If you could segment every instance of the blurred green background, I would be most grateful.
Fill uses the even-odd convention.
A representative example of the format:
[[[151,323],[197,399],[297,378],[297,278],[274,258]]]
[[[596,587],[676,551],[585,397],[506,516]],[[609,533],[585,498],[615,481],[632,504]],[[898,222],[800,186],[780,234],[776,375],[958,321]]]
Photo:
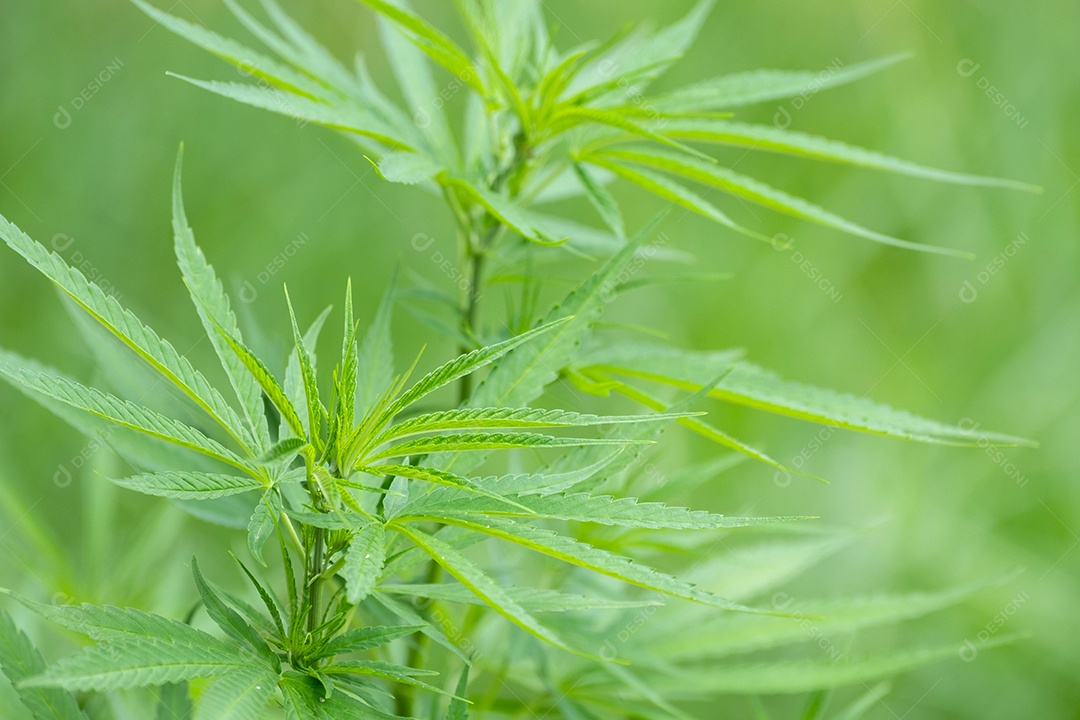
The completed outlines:
[[[796,238],[801,257],[746,241],[698,218],[675,212],[664,225],[672,245],[697,253],[701,267],[734,273],[726,282],[673,285],[625,298],[614,311],[624,319],[664,329],[676,343],[699,348],[746,347],[751,357],[791,378],[850,391],[952,423],[969,418],[983,427],[1036,438],[1041,449],[994,452],[926,446],[821,429],[748,411],[720,411],[724,425],[784,461],[800,463],[833,484],[778,480],[770,469],[745,463],[697,501],[720,511],[814,514],[833,524],[867,529],[858,544],[816,567],[807,585],[818,594],[939,588],[1024,569],[1016,579],[951,612],[880,638],[882,645],[973,638],[985,629],[1031,637],[965,662],[959,658],[902,677],[870,718],[1080,718],[1080,495],[1073,471],[1080,429],[1080,254],[1080,143],[1074,129],[1080,102],[1080,4],[1062,1],[1026,6],[999,0],[823,0],[822,2],[719,3],[695,49],[661,85],[760,67],[820,69],[909,50],[911,59],[867,81],[811,96],[797,109],[789,102],[748,109],[739,117],[769,123],[783,105],[794,128],[845,140],[927,164],[1041,184],[1044,195],[955,187],[802,161],[727,153],[728,161],[882,232],[977,253],[972,262],[889,249],[759,211],[747,223]],[[167,69],[196,77],[232,79],[235,71],[164,31],[123,0],[41,0],[0,6],[0,212],[117,291],[124,302],[185,350],[200,334],[173,261],[169,223],[169,181],[177,145],[186,142],[185,184],[189,217],[212,262],[233,285],[258,291],[246,310],[281,333],[281,282],[288,282],[306,318],[339,298],[346,276],[358,277],[357,301],[370,312],[395,261],[450,289],[452,283],[409,240],[423,232],[451,257],[454,244],[449,216],[420,193],[381,183],[356,148],[334,134],[216,98],[164,75]],[[185,559],[222,535],[160,503],[118,495],[94,474],[110,462],[72,430],[5,385],[0,388],[0,585],[100,602],[146,604],[179,613],[190,597]],[[50,286],[13,254],[0,252],[0,344],[84,376],[91,366],[71,322]],[[690,7],[686,0],[546,0],[563,47],[649,17],[667,23]],[[361,49],[385,78],[369,13],[348,0],[322,0],[289,9],[343,58]],[[241,32],[219,0],[182,0],[162,8],[234,35]],[[395,340],[410,353],[423,342],[449,352],[450,343],[401,312]],[[637,226],[660,205],[622,187]],[[417,3],[437,23],[454,27],[450,3]],[[144,563],[115,562],[120,550],[144,553]],[[808,275],[804,260],[836,291],[830,294]],[[564,209],[592,222],[585,205],[568,204]],[[709,449],[682,438],[693,453]]]

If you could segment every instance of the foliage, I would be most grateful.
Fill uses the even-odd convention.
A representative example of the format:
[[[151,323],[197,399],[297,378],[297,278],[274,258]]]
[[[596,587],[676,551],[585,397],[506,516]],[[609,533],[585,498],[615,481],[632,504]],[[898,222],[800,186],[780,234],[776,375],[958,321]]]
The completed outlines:
[[[719,77],[653,97],[644,93],[695,39],[712,4],[705,0],[675,25],[558,52],[536,1],[456,2],[474,47],[468,51],[399,2],[371,0],[408,111],[381,92],[361,63],[349,71],[268,0],[268,25],[230,1],[237,17],[279,60],[134,0],[155,21],[240,68],[254,83],[186,80],[222,96],[341,131],[369,154],[382,178],[442,196],[458,223],[461,269],[468,283],[443,329],[460,340],[460,354],[414,380],[421,357],[397,374],[390,334],[395,282],[362,335],[347,287],[340,353],[332,370],[321,374],[316,349],[326,312],[303,330],[286,291],[292,350],[285,363],[252,352],[223,284],[195,242],[183,206],[179,160],[173,191],[173,228],[178,265],[230,390],[224,393],[183,355],[83,273],[0,217],[0,237],[177,393],[161,408],[128,398],[129,388],[98,389],[8,351],[0,351],[0,375],[84,431],[95,434],[105,421],[121,428],[110,444],[137,472],[113,482],[246,531],[249,554],[279,578],[262,579],[238,558],[254,602],[212,584],[191,561],[202,612],[183,622],[124,607],[40,604],[12,593],[23,606],[97,643],[49,667],[6,615],[0,616],[0,665],[34,718],[81,718],[80,694],[158,687],[161,714],[193,711],[193,718],[261,719],[272,705],[295,719],[411,716],[513,715],[526,708],[577,717],[686,717],[684,706],[726,694],[808,693],[812,710],[833,687],[876,681],[955,653],[955,644],[858,659],[830,644],[829,658],[728,661],[733,656],[819,642],[819,626],[842,634],[917,617],[961,601],[982,585],[920,595],[769,605],[755,602],[780,579],[799,573],[853,539],[849,531],[803,531],[793,518],[724,516],[661,503],[643,470],[642,454],[671,422],[784,472],[799,473],[701,418],[697,408],[707,398],[858,431],[947,445],[1026,444],[1022,438],[963,430],[858,398],[784,380],[728,351],[694,352],[648,342],[613,343],[600,320],[654,240],[662,216],[630,237],[610,186],[617,178],[747,237],[770,241],[706,200],[694,184],[876,242],[945,254],[959,253],[891,238],[725,167],[689,143],[721,143],[870,167],[947,182],[1021,187],[1016,183],[932,169],[821,138],[730,121],[729,109],[801,93],[807,74],[774,71]],[[736,527],[773,535],[741,549],[761,562],[754,572],[699,584],[686,577]],[[544,263],[569,256],[600,264],[545,314],[535,308]],[[535,406],[558,383],[598,397],[619,396],[647,414],[600,414]],[[521,298],[495,328],[481,314],[482,291],[499,269],[520,279]],[[592,203],[607,231],[569,232],[544,203],[575,195]],[[438,103],[438,67],[468,96],[460,124]],[[826,84],[851,81],[892,64],[891,58],[849,68]],[[687,467],[683,486],[708,482],[722,466]],[[657,595],[679,601],[676,612],[657,609]],[[867,706],[862,698],[837,717],[857,717]],[[657,568],[630,558],[652,555]]]

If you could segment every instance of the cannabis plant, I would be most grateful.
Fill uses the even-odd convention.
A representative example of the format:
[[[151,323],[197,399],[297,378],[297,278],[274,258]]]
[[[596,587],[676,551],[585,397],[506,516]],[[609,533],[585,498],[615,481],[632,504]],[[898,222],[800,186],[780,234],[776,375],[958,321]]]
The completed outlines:
[[[458,0],[471,51],[397,1],[362,0],[375,11],[401,98],[384,95],[359,57],[350,70],[269,0],[263,2],[265,21],[227,0],[236,17],[277,59],[134,0],[154,21],[237,66],[250,82],[185,80],[234,100],[332,128],[358,145],[385,179],[443,198],[458,227],[460,297],[433,287],[388,285],[380,307],[355,311],[349,285],[342,308],[340,349],[331,368],[315,351],[331,309],[301,323],[285,290],[280,298],[289,357],[260,357],[250,348],[226,288],[197,245],[185,214],[178,159],[173,190],[173,237],[179,269],[228,386],[220,386],[92,279],[0,217],[0,237],[70,299],[109,388],[93,387],[10,351],[0,351],[0,375],[76,427],[105,441],[134,471],[113,483],[164,499],[202,519],[246,532],[247,557],[233,557],[247,591],[213,582],[191,558],[192,610],[172,619],[133,608],[38,602],[22,593],[4,592],[25,607],[95,643],[49,665],[7,615],[0,612],[0,666],[16,690],[21,718],[141,717],[248,720],[413,717],[689,717],[697,708],[713,718],[721,695],[808,694],[806,717],[825,717],[829,690],[851,684],[870,690],[832,717],[858,718],[883,690],[872,683],[956,653],[955,643],[862,658],[829,639],[939,611],[987,585],[986,580],[931,593],[816,601],[770,591],[853,539],[853,531],[819,528],[807,518],[727,516],[668,504],[749,456],[787,476],[800,474],[702,417],[708,398],[831,426],[944,445],[1016,445],[1026,441],[917,417],[867,400],[783,380],[730,350],[688,351],[603,325],[603,312],[625,290],[651,285],[647,262],[683,258],[660,231],[663,215],[630,234],[611,187],[622,181],[710,219],[734,234],[769,241],[767,232],[740,226],[693,184],[890,246],[958,255],[881,234],[721,165],[698,146],[713,143],[852,164],[946,182],[1023,187],[1012,182],[937,170],[795,131],[732,121],[730,110],[855,80],[894,63],[890,57],[831,73],[762,71],[717,77],[666,93],[649,94],[650,85],[680,57],[696,36],[712,4],[701,1],[684,19],[659,31],[633,29],[607,42],[557,50],[537,0]],[[423,316],[461,346],[458,354],[423,373],[426,355],[398,365],[391,337],[394,308],[428,301],[450,311]],[[719,452],[703,464],[666,467],[649,449],[673,423],[715,442]],[[545,313],[537,310],[553,264],[570,260],[582,280]],[[544,207],[573,196],[592,203],[603,228],[578,225]],[[501,318],[482,303],[495,281],[516,288]],[[550,408],[556,386],[573,388],[579,407]],[[144,392],[133,381],[148,368],[157,378]],[[739,547],[737,565],[722,564],[730,542]],[[787,652],[816,644],[825,654]]]

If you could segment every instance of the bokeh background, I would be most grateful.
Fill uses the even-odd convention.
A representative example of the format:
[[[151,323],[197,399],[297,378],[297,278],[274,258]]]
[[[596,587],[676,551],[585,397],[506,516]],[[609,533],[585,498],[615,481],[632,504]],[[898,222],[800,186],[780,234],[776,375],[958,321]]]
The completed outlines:
[[[907,50],[911,59],[867,81],[814,95],[790,111],[793,128],[843,139],[931,165],[1038,183],[1043,195],[949,186],[803,161],[728,153],[736,165],[885,233],[976,252],[972,263],[886,248],[759,211],[745,221],[797,239],[800,253],[836,292],[826,293],[793,258],[677,212],[664,225],[672,244],[698,254],[701,267],[733,273],[728,281],[670,285],[619,304],[616,314],[664,330],[677,343],[699,348],[745,347],[752,358],[794,379],[851,391],[952,423],[968,418],[984,427],[1036,438],[1041,449],[993,451],[926,446],[839,432],[753,413],[718,410],[724,426],[833,482],[778,482],[770,469],[745,463],[698,499],[716,510],[819,514],[828,523],[862,529],[858,542],[816,566],[807,582],[819,594],[941,588],[1022,570],[1017,577],[925,622],[880,635],[881,646],[974,638],[982,631],[1029,636],[1007,647],[903,675],[872,718],[1080,718],[1080,493],[1075,471],[1080,432],[1080,144],[1075,131],[1080,102],[1080,5],[1065,0],[1028,5],[996,0],[823,0],[816,2],[719,3],[695,48],[662,85],[760,67],[822,69]],[[395,261],[449,289],[452,282],[409,239],[422,232],[452,255],[451,222],[438,205],[409,189],[381,184],[359,152],[332,132],[235,105],[165,76],[166,69],[204,78],[232,78],[235,71],[158,27],[122,0],[0,2],[0,212],[117,291],[123,300],[183,349],[197,342],[199,331],[172,258],[168,190],[176,147],[185,141],[187,210],[202,246],[233,287],[253,286],[259,296],[243,310],[280,333],[281,283],[288,282],[307,317],[338,298],[346,276],[353,276],[362,309],[375,303]],[[116,492],[97,476],[112,462],[83,438],[6,385],[0,388],[0,584],[97,602],[139,603],[170,612],[188,602],[187,555],[226,536],[164,505]],[[51,287],[11,252],[0,253],[0,344],[83,375],[93,371],[71,321]],[[564,47],[646,18],[669,22],[690,7],[686,0],[546,0]],[[385,78],[370,13],[348,0],[320,0],[289,9],[343,58],[361,49]],[[241,32],[219,0],[168,0],[163,8],[230,33]],[[450,343],[401,312],[395,340],[410,352],[424,342],[449,351]],[[660,205],[620,187],[635,226]],[[450,3],[417,3],[431,19],[454,27]],[[739,114],[767,124],[781,106],[769,104]],[[564,210],[587,218],[587,206],[567,203]],[[708,448],[682,439],[689,453]]]

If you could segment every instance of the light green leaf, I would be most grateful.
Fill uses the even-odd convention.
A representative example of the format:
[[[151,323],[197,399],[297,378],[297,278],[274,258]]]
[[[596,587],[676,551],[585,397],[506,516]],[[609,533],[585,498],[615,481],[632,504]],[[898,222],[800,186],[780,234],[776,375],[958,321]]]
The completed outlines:
[[[358,528],[349,544],[342,573],[346,586],[347,597],[350,603],[357,604],[369,595],[383,569],[385,558],[385,528],[379,522],[370,522]]]
[[[729,601],[676,578],[612,553],[551,531],[511,520],[486,517],[476,520],[446,517],[445,522],[511,542],[571,564],[577,565],[631,584],[665,594],[725,609],[749,612],[762,612]],[[415,530],[394,524],[394,528],[409,534]]]
[[[415,14],[404,8],[404,3],[393,4],[384,0],[359,0],[398,25],[415,45],[433,60],[484,95],[485,89],[478,72],[468,55],[450,38]]]
[[[406,626],[371,626],[363,628],[347,630],[326,643],[310,658],[314,660],[362,652],[383,646],[395,640],[409,636],[422,629],[424,625],[408,625]]]
[[[431,517],[453,516],[466,518],[471,515],[538,517],[578,522],[588,522],[605,525],[659,529],[717,529],[755,526],[802,519],[791,517],[731,517],[656,503],[641,503],[633,498],[616,498],[605,495],[591,495],[587,493],[561,494],[518,498],[517,502],[525,509],[508,508],[506,501],[493,500],[458,491],[440,489],[422,496],[405,507],[396,519],[402,521],[412,516]]]
[[[308,122],[373,140],[393,148],[412,149],[412,139],[400,135],[408,135],[369,112],[353,106],[324,104],[304,97],[245,83],[201,80],[170,72],[171,76],[213,93],[253,107],[283,115],[292,119],[302,126]]]
[[[183,148],[181,144],[174,171],[172,207],[175,254],[185,282],[205,330],[240,402],[240,406],[251,429],[255,451],[263,451],[271,445],[261,392],[258,385],[215,330],[215,326],[223,327],[232,337],[241,338],[240,331],[229,300],[217,275],[196,243],[185,212],[182,193],[182,168]]]
[[[619,609],[655,606],[664,604],[655,600],[619,600],[590,597],[562,592],[557,590],[516,586],[509,586],[504,589],[522,607],[531,613],[544,612],[561,612],[603,609]],[[376,592],[464,604],[484,604],[484,602],[463,585],[446,583],[432,584],[416,583],[418,584],[381,584],[376,588]]]
[[[403,394],[382,414],[387,421],[402,410],[412,405],[430,393],[491,364],[511,351],[537,337],[554,331],[561,325],[569,322],[573,318],[564,316],[545,323],[531,330],[504,341],[477,349],[460,356],[430,372]]]
[[[297,437],[305,437],[305,430],[297,412],[283,389],[269,370],[258,357],[239,340],[228,335],[223,329],[219,327],[219,332],[262,388],[268,398],[281,414],[283,419]]]
[[[362,416],[366,416],[391,385],[394,374],[394,358],[391,331],[391,319],[396,290],[396,272],[388,284],[372,323],[368,328],[359,347],[356,405]]]
[[[253,511],[247,526],[247,538],[248,548],[254,558],[262,565],[266,564],[263,558],[262,549],[266,542],[276,529],[278,520],[281,510],[277,492],[269,492],[263,494]]]
[[[188,683],[171,683],[161,686],[158,691],[158,700],[155,720],[193,720],[193,710]]]
[[[618,88],[637,87],[646,85],[678,60],[694,41],[714,4],[713,0],[701,0],[680,20],[650,36],[641,31],[633,33],[597,58],[576,77],[566,94],[573,98],[598,96]]]
[[[129,311],[123,308],[115,298],[87,279],[79,270],[69,267],[61,257],[33,240],[0,215],[0,234],[7,244],[55,284],[78,305],[148,363],[217,421],[241,446],[248,446],[251,440],[245,425],[216,389],[168,342],[162,339]]]
[[[618,238],[625,238],[625,229],[621,211],[618,203],[605,186],[597,180],[588,169],[578,162],[574,162],[572,168],[584,191],[585,195],[608,227],[613,231]]]
[[[259,666],[253,666],[247,668],[232,670],[215,679],[201,696],[194,720],[264,720],[266,709],[277,686],[277,674]]]
[[[610,171],[641,188],[673,203],[705,217],[748,237],[765,242],[769,242],[769,238],[742,227],[700,195],[662,175],[643,169],[635,169],[613,161],[603,155],[591,154],[581,160]]]
[[[431,436],[404,441],[377,452],[365,460],[369,462],[395,457],[406,457],[433,453],[522,448],[542,448],[575,447],[598,445],[625,445],[631,442],[618,438],[576,438],[558,437],[529,433],[468,433]]]
[[[236,41],[220,36],[204,27],[162,12],[143,0],[131,0],[159,25],[232,64],[247,74],[255,76],[286,90],[313,98],[325,99],[330,97],[327,89],[303,74],[295,72],[260,53],[244,46]]]
[[[787,618],[740,615],[725,616],[714,621],[694,622],[682,629],[670,628],[648,641],[649,653],[675,661],[696,663],[786,645],[840,637],[866,628],[892,624],[924,616],[961,602],[992,583],[980,583],[939,592],[865,596],[826,601],[794,602],[794,598],[786,593],[779,593],[772,602],[806,618],[813,618],[814,633],[809,635],[804,624]]]
[[[432,178],[444,169],[441,165],[428,156],[417,152],[397,151],[385,154],[375,166],[381,177],[390,182],[411,185],[417,184]]]
[[[660,150],[632,150],[610,149],[602,152],[604,157],[646,166],[683,177],[777,211],[883,244],[931,253],[968,258],[972,257],[970,253],[920,244],[899,239],[870,230],[836,215],[807,201],[725,168]]]
[[[728,109],[767,101],[787,98],[834,87],[860,79],[886,68],[907,57],[905,53],[843,67],[834,67],[838,60],[822,71],[759,70],[722,76],[688,86],[651,100],[656,106],[666,111],[692,112],[696,111]]]
[[[677,674],[661,675],[653,678],[653,688],[671,699],[705,698],[719,694],[797,694],[822,689],[871,682],[903,673],[934,663],[958,658],[960,647],[956,645],[946,645],[880,656],[836,661],[830,659],[754,664],[733,664],[714,666],[707,668],[681,668]],[[1012,642],[1016,638],[1002,637],[976,647],[981,650]]]
[[[163,471],[165,472],[143,474],[119,479],[110,479],[116,484],[131,490],[154,496],[192,500],[205,500],[245,493],[266,488],[265,482],[251,477],[180,471]]]
[[[787,475],[799,474],[828,484],[827,481],[799,470],[792,469],[780,463],[761,451],[737,439],[708,423],[693,417],[686,417],[677,421],[694,432],[724,447],[735,450],[776,469]],[[665,404],[643,391],[624,383],[615,383],[615,391],[653,410],[665,410]],[[609,377],[601,374],[601,380]]]
[[[34,720],[88,720],[74,699],[68,692],[59,689],[21,686],[22,682],[43,672],[46,667],[44,660],[30,641],[19,629],[5,611],[0,610],[0,670],[13,685],[20,702],[33,714]]]
[[[506,408],[461,408],[451,410],[428,413],[407,419],[389,428],[380,438],[380,442],[425,433],[450,430],[495,428],[548,428],[598,426],[641,423],[662,422],[687,416],[675,413],[644,415],[603,416],[568,411],[525,408],[516,409]]]
[[[484,488],[468,478],[434,468],[410,465],[376,465],[362,467],[363,472],[377,476],[394,476],[395,479],[390,489],[393,494],[387,497],[384,507],[387,518],[396,517],[407,504],[407,494],[400,492],[405,488],[404,483],[409,479],[460,489],[494,499],[502,507],[516,507],[524,509],[522,505]],[[400,497],[395,493],[401,493],[406,497]]]
[[[925,166],[831,139],[765,125],[756,125],[720,120],[696,119],[678,119],[664,123],[664,134],[686,140],[724,144],[811,158],[874,169],[942,182],[969,185],[1003,187],[1032,192],[1042,191],[1036,186],[1004,179],[953,172]]]
[[[594,342],[584,349],[575,363],[576,369],[599,371],[672,384],[679,382],[676,386],[695,391],[711,383],[722,374],[734,368],[744,355],[743,350],[690,350],[657,343],[640,341],[618,341],[614,342]]]
[[[713,161],[709,156],[676,140],[672,139],[628,118],[628,113],[619,109],[605,109],[575,105],[561,108],[555,113],[551,120],[553,132],[559,133],[586,123],[593,123],[621,130],[633,136],[643,138],[675,149],[692,156],[698,157],[705,161]]]
[[[711,397],[771,412],[829,425],[900,438],[945,444],[974,445],[980,441],[1009,446],[1031,446],[1032,440],[933,421],[854,395],[785,380],[770,371],[746,362],[740,362],[709,393]],[[581,359],[583,365],[622,375],[644,378],[695,391],[704,386],[710,368],[715,368],[713,376],[731,366],[732,357],[725,358],[725,351],[660,350],[650,346],[613,345],[593,348]]]
[[[299,418],[302,428],[306,419],[307,431],[306,435],[302,432],[298,434],[312,444],[317,452],[321,451],[323,446],[322,431],[322,422],[324,409],[320,399],[313,352],[309,347],[304,337],[300,333],[291,299],[286,288],[285,292],[293,334],[295,350],[295,360],[303,390],[304,402],[293,404],[292,396],[289,391],[289,367],[286,371],[286,385],[283,391],[290,405],[295,408],[301,407],[305,416]],[[316,339],[322,324],[321,321],[313,328]],[[297,415],[302,414],[297,409]]]
[[[463,669],[456,688],[455,693],[456,697],[452,699],[449,705],[446,716],[446,720],[468,720],[468,710],[467,693],[469,674],[469,667],[467,664]]]
[[[94,647],[64,659],[53,665],[43,674],[26,681],[24,685],[39,687],[60,687],[75,691],[106,691],[150,686],[221,675],[235,669],[250,666],[254,657],[222,643],[212,644],[213,638],[207,634],[197,645],[191,645],[154,638],[143,638],[119,641],[103,646]]]
[[[302,424],[312,430],[312,434],[321,439],[322,418],[322,406],[320,402],[317,407],[319,420],[317,424],[311,422],[308,398],[317,396],[318,389],[317,378],[317,358],[315,350],[321,330],[332,308],[326,307],[311,324],[299,344],[295,343],[295,327],[294,331],[294,352],[290,353],[287,364],[284,385],[285,393],[301,418]],[[302,369],[300,358],[301,354],[306,354],[311,367],[309,372]],[[319,428],[319,432],[315,432],[314,427]],[[288,304],[291,310],[291,300]]]
[[[197,561],[193,556],[192,561],[192,571],[196,587],[202,599],[203,606],[210,617],[227,636],[240,643],[246,645],[263,660],[266,664],[277,672],[280,672],[280,660],[260,634],[243,617],[227,604],[209,584],[200,571]]]
[[[18,357],[0,349],[0,374],[12,381],[47,397],[122,426],[200,453],[235,467],[258,477],[257,471],[231,451],[197,430],[165,416],[103,392],[60,377],[53,377],[20,363]]]
[[[458,190],[485,208],[490,215],[511,230],[527,240],[543,245],[559,245],[566,241],[549,237],[533,224],[529,215],[519,203],[504,194],[498,193],[482,185],[478,185],[463,179],[448,177],[442,180],[444,185]]]
[[[568,652],[579,654],[553,632],[542,625],[514,600],[506,590],[499,585],[470,560],[448,543],[414,528],[396,524],[391,527],[412,540],[459,581],[479,597],[491,608],[534,636]]]

